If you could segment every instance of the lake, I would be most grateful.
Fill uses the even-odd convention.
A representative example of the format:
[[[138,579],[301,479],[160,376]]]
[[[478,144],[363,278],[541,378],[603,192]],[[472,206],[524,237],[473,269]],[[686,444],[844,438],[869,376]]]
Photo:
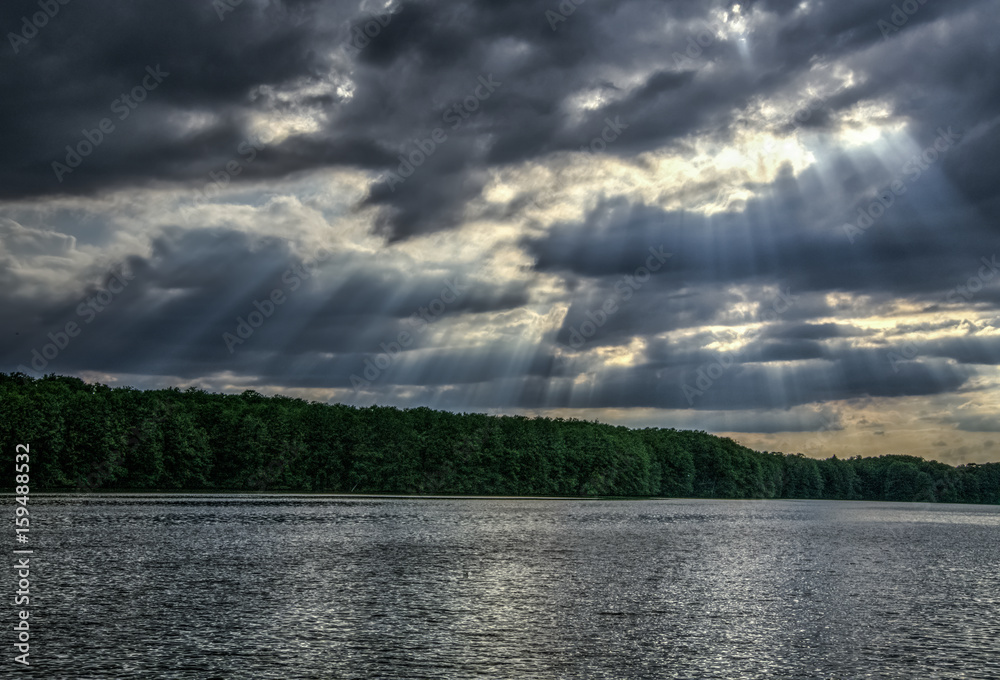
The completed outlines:
[[[12,634],[5,624],[5,678],[765,678],[1000,678],[1000,507],[812,501],[432,499],[283,496],[35,496],[31,499],[32,605],[31,668],[13,664]]]

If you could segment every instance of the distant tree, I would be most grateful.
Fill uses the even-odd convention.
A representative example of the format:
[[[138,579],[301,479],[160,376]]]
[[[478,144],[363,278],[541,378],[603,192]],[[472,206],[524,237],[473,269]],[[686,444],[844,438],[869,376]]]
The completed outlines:
[[[12,460],[15,444],[30,443],[33,490],[194,490],[646,496],[729,498],[811,498],[1000,503],[1000,463],[951,466],[910,456],[888,456],[821,459],[754,451],[731,440],[700,432],[660,428],[637,430],[579,420],[457,414],[421,408],[403,410],[378,406],[360,409],[349,405],[312,403],[282,396],[267,397],[249,389],[241,394],[213,394],[197,388],[146,391],[87,383],[77,378],[53,375],[37,379],[18,373],[0,375],[0,444]]]

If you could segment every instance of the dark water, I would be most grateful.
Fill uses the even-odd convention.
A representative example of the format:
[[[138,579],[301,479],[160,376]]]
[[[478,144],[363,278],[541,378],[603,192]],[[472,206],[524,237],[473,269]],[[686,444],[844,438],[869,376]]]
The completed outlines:
[[[6,624],[2,677],[77,678],[1000,678],[1000,507],[794,501],[599,501],[346,499],[297,497],[141,497],[33,498],[32,668],[14,665],[11,628]],[[8,578],[4,621],[13,622]]]

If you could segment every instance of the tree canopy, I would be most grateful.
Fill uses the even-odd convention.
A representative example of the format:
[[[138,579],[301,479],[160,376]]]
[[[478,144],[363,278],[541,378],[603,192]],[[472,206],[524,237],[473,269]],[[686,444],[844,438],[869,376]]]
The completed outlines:
[[[660,428],[635,429],[572,419],[460,414],[423,408],[360,407],[312,402],[280,396],[266,397],[249,390],[239,394],[215,394],[192,388],[142,391],[129,387],[113,388],[67,376],[50,375],[37,379],[18,373],[0,375],[0,442],[12,463],[16,444],[30,444],[32,491],[168,490],[510,495],[741,498],[782,498],[1000,503],[1000,463],[953,466],[904,455],[817,460],[798,454],[754,451],[729,439],[702,432]]]

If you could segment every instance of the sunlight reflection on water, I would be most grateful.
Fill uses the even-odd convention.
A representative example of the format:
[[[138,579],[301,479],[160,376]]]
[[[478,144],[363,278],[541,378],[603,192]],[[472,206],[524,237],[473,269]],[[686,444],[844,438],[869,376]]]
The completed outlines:
[[[982,506],[790,501],[592,501],[263,497],[50,496],[37,498],[32,525],[35,548],[32,666],[18,677],[301,678],[562,678],[1000,678],[1000,507]]]

